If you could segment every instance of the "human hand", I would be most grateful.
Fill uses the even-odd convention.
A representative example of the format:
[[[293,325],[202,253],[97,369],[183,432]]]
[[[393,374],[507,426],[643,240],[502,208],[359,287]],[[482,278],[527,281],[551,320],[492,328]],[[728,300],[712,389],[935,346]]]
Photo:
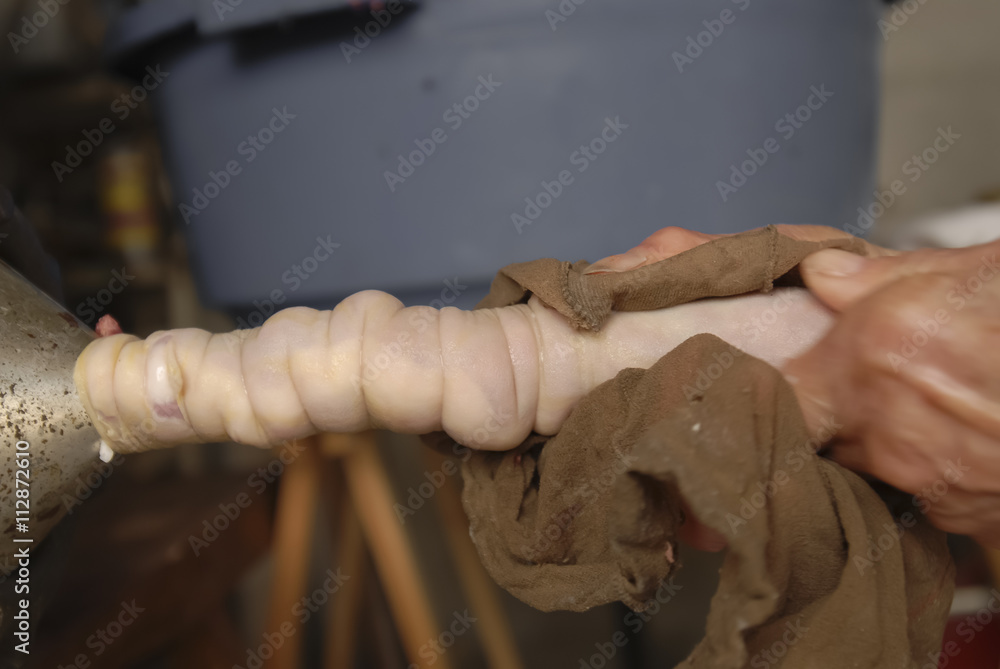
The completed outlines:
[[[873,475],[913,495],[915,504],[938,526],[952,532],[968,534],[989,545],[1000,545],[1000,349],[989,344],[1000,341],[1000,280],[995,281],[1000,243],[949,251],[925,250],[902,254],[871,246],[874,260],[835,250],[819,251],[800,265],[807,287],[840,316],[836,325],[814,348],[781,370],[793,384],[812,434],[828,441],[836,437],[830,455],[845,466]],[[676,228],[664,228],[627,253],[596,262],[591,271],[625,271],[658,261],[718,237]],[[681,538],[696,547],[709,550],[724,547],[724,538],[693,520],[684,526]],[[784,234],[805,240],[827,239],[847,233],[817,226],[779,226]],[[857,273],[838,277],[828,272],[854,267]],[[838,426],[835,435],[821,429],[824,422]]]
[[[586,273],[622,272],[634,269],[663,260],[725,235],[712,235],[675,227],[669,227],[657,231],[637,246],[622,254],[607,257],[591,265]],[[721,550],[727,544],[724,536],[702,524],[689,510],[685,509],[685,522],[679,533],[681,539],[686,543],[702,550]],[[778,230],[784,235],[802,241],[818,241],[850,237],[849,233],[829,227],[801,225],[777,225]],[[894,252],[869,245],[867,252],[871,255],[889,254]]]
[[[914,503],[939,529],[971,536],[987,546],[1000,546],[1000,285],[999,242],[964,249],[916,251],[891,257],[866,259],[836,250],[821,251],[807,258],[800,267],[808,288],[840,317],[832,329],[815,347],[783,369],[794,387],[810,429],[815,435],[822,420],[832,419],[839,426],[830,455],[846,467],[872,475],[914,496]]]

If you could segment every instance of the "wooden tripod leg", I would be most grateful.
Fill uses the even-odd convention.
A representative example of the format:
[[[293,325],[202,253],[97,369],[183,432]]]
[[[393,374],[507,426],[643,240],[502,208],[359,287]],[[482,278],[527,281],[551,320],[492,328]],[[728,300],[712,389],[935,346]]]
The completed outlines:
[[[324,472],[324,490],[328,499],[332,518],[331,537],[335,539],[334,552],[336,563],[348,578],[331,604],[327,617],[327,630],[324,653],[324,666],[328,669],[349,669],[354,668],[358,626],[363,601],[365,572],[365,548],[359,520],[346,488],[339,455],[336,460],[327,465]]]
[[[299,664],[303,634],[298,618],[292,613],[294,605],[304,596],[308,581],[310,550],[320,486],[321,470],[316,438],[310,438],[299,442],[305,447],[295,460],[285,467],[279,489],[272,546],[273,560],[270,602],[265,633],[281,635],[284,639],[268,663],[269,669],[296,669]],[[290,626],[295,630],[292,634],[285,634]]]
[[[452,478],[447,478],[437,494],[437,503],[443,522],[443,528],[465,593],[480,622],[477,626],[477,633],[482,641],[489,666],[502,669],[521,669],[523,665],[497,593],[497,587],[485,570],[470,539],[468,521],[462,509],[460,495],[457,484]],[[426,458],[432,470],[441,470],[444,457],[434,451],[425,448]]]
[[[372,662],[371,666],[380,669],[399,669],[408,666],[405,656],[400,644],[384,594],[377,579],[369,578],[363,583],[365,596],[363,611],[368,630],[371,634],[374,644]],[[371,560],[365,563],[371,568]]]
[[[423,586],[415,557],[393,508],[394,498],[387,475],[378,453],[374,434],[369,432],[357,436],[359,447],[345,458],[345,469],[349,489],[380,578],[384,586],[394,618],[410,662],[421,664],[419,649],[437,637],[438,632],[429,598]],[[447,669],[450,665],[446,656],[436,656],[435,669]]]

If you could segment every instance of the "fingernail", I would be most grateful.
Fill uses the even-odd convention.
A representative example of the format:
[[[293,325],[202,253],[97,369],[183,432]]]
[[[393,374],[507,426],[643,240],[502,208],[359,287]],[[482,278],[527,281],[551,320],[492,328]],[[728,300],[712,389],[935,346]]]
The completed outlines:
[[[802,263],[803,267],[811,272],[832,277],[847,277],[855,274],[862,270],[867,263],[867,259],[854,253],[835,249],[827,249],[816,253],[806,258]]]
[[[634,249],[624,253],[607,257],[596,262],[588,267],[582,274],[621,272],[628,271],[637,268],[647,261],[647,256],[642,252]]]

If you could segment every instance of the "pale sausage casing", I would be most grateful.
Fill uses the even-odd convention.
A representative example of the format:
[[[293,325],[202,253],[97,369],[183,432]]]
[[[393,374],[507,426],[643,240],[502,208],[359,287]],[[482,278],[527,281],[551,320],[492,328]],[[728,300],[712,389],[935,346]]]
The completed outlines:
[[[127,453],[189,442],[231,441],[265,447],[318,432],[355,432],[374,427],[415,434],[444,430],[458,442],[476,448],[495,450],[513,448],[532,432],[554,435],[579,398],[627,367],[646,368],[689,337],[707,331],[778,367],[816,342],[832,324],[832,314],[801,288],[781,288],[770,293],[704,300],[657,311],[613,313],[599,332],[576,331],[556,312],[534,297],[526,304],[477,311],[407,307],[386,293],[365,290],[346,299],[329,312],[295,307],[278,312],[257,329],[214,334],[192,328],[157,332],[142,340],[123,333],[97,339],[79,356],[75,372],[76,387],[98,431],[111,450]]]

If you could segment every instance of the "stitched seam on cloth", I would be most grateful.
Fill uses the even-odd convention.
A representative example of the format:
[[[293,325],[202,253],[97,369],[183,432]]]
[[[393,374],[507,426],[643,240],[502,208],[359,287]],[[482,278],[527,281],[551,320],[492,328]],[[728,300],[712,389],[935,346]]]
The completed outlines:
[[[770,293],[773,289],[773,283],[776,263],[779,235],[777,228],[772,224],[767,227],[770,239],[770,246],[764,278],[763,284],[761,288],[761,292]]]
[[[559,278],[561,286],[563,298],[570,309],[577,318],[582,320],[586,320],[586,315],[573,292],[573,287],[570,283],[571,269],[570,265],[566,262],[560,263],[560,276]]]
[[[589,330],[597,330],[599,323],[598,317],[593,314],[593,309],[586,299],[585,291],[579,289],[577,284],[572,283],[573,270],[569,262],[562,262],[560,266],[560,281],[564,300],[570,308],[579,323]]]

